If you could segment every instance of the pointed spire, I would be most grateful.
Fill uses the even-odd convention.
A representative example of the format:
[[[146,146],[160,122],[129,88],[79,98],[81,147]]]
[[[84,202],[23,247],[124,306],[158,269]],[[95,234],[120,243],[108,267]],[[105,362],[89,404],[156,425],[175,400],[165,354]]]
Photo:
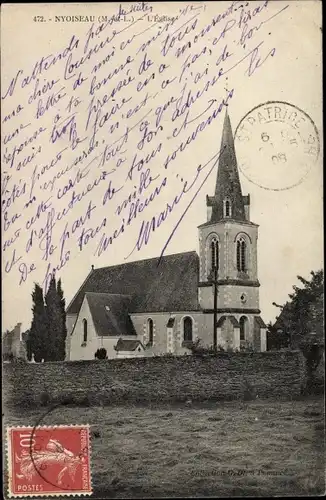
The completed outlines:
[[[235,151],[234,140],[229,116],[227,107],[226,107],[221,144],[221,154],[219,159],[219,163],[214,197],[210,198],[212,207],[211,222],[216,222],[227,217],[233,219],[242,221],[246,220],[242,193]]]

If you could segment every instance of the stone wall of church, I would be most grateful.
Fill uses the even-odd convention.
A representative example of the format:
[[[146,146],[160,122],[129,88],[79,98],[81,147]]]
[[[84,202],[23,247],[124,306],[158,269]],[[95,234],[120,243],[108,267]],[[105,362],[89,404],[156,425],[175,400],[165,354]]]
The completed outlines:
[[[253,330],[253,336],[252,340],[253,346],[255,350],[260,350],[261,348],[261,330],[259,326],[254,321]],[[266,329],[263,329],[263,330],[266,336]]]
[[[74,328],[72,335],[69,335],[70,339],[70,346],[69,359],[70,361],[83,360],[93,360],[96,351],[100,348],[106,348],[108,358],[114,359],[117,358],[118,354],[115,348],[120,337],[119,336],[107,336],[101,337],[97,335],[87,300],[84,299],[76,322]],[[84,336],[84,327],[83,322],[85,318],[87,322],[87,341],[83,342]],[[135,336],[126,335],[121,337],[123,339],[135,338]]]
[[[210,271],[210,260],[211,256],[210,243],[212,237],[216,237],[219,243],[219,278],[224,279],[228,278],[233,279],[237,279],[238,275],[236,257],[236,239],[242,236],[245,240],[247,244],[247,269],[248,279],[253,280],[257,280],[257,249],[258,227],[244,222],[240,223],[232,222],[220,222],[199,228],[199,235],[200,281],[207,281],[207,277]]]
[[[200,339],[203,346],[213,346],[213,313],[194,312],[162,313],[151,313],[130,315],[137,333],[137,337],[146,347],[149,341],[148,320],[153,319],[153,347],[147,347],[144,356],[149,356],[167,353],[182,355],[189,354],[189,350],[182,345],[184,338],[184,319],[189,316],[192,321],[192,341]],[[86,301],[84,301],[73,335],[69,336],[70,352],[66,354],[68,360],[92,360],[95,352],[100,347],[106,347],[108,358],[116,358],[117,354],[114,348],[119,337],[99,338],[96,334],[91,315]],[[254,345],[255,350],[260,350],[260,331],[254,329],[254,315],[243,313],[232,313],[239,323],[241,316],[246,316],[248,320],[248,332],[245,339]],[[230,346],[234,348],[233,337],[233,326],[231,322],[227,321],[220,330],[223,340],[217,342],[224,347]],[[88,337],[87,344],[83,346],[83,321],[86,317],[88,324]],[[173,326],[168,327],[168,320],[174,318]],[[218,319],[225,314],[219,312]],[[123,338],[130,338],[128,335]]]
[[[89,308],[87,301],[84,299],[82,304],[80,310],[72,335],[70,335],[70,351],[69,360],[83,360],[94,359],[94,354],[98,348],[97,343],[98,345],[96,331],[94,326],[93,321]],[[83,322],[85,318],[87,322],[87,341],[85,344],[83,341]]]
[[[169,353],[180,354],[188,354],[189,350],[182,347],[182,343],[184,339],[183,322],[186,316],[191,317],[193,324],[193,342],[200,338],[202,346],[213,346],[213,313],[205,313],[195,311],[188,313],[159,313],[132,315],[132,320],[136,330],[138,339],[146,346],[149,340],[147,324],[149,318],[153,320],[153,347],[146,350],[146,355]],[[258,351],[260,350],[260,332],[254,329],[254,315],[241,313],[231,313],[239,321],[242,316],[246,316],[248,320],[248,332],[245,339]],[[224,340],[219,342],[223,347],[227,347],[226,340],[229,340],[228,345],[234,348],[233,341],[233,326],[230,321],[226,321],[221,330],[221,334]],[[167,323],[172,316],[175,320],[172,328],[168,330]],[[218,319],[225,314],[219,313]]]
[[[246,286],[242,285],[218,285],[217,307],[221,309],[228,308],[252,309],[259,310],[259,287]],[[199,304],[204,309],[213,309],[213,305],[214,295],[212,286],[207,286],[203,287],[199,287],[198,291],[199,297]]]
[[[176,313],[151,313],[130,315],[137,333],[137,338],[146,346],[149,340],[148,326],[148,320],[153,319],[153,347],[149,350],[149,354],[158,354],[167,353],[184,354],[189,352],[188,350],[182,347],[183,337],[183,321],[186,316],[191,317],[193,324],[193,340],[196,340],[197,336],[202,324],[202,314],[197,312],[181,312]],[[174,324],[172,328],[168,328],[168,322],[170,318],[174,318]]]
[[[232,347],[234,334],[234,329],[232,323],[228,317],[224,322],[221,328],[221,332],[223,341],[229,345],[231,345]]]
[[[228,264],[226,272],[227,276],[232,279],[236,279],[238,275],[236,260],[236,240],[241,236],[243,236],[247,244],[248,258],[247,262],[248,270],[248,275],[250,280],[257,280],[257,250],[258,228],[257,226],[241,223],[227,223],[225,226],[225,230],[227,234],[228,242],[228,256],[229,254]]]
[[[4,409],[7,404],[21,406],[28,405],[39,405],[46,400],[52,404],[66,401],[77,404],[85,400],[89,404],[102,404],[150,401],[184,401],[188,399],[203,401],[221,399],[242,399],[249,387],[252,397],[267,398],[272,397],[285,398],[298,397],[305,382],[304,359],[300,352],[286,352],[244,353],[222,353],[215,356],[200,358],[193,356],[169,356],[146,358],[39,363],[8,363],[3,366],[4,386]]]
[[[69,360],[70,358],[70,351],[71,335],[73,328],[77,319],[77,314],[71,314],[66,316],[67,338],[66,336],[66,360]]]

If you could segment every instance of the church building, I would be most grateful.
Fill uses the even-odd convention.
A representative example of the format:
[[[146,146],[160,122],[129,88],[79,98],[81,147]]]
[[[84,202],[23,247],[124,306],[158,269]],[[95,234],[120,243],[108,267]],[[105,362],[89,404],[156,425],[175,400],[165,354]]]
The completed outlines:
[[[229,117],[226,110],[223,128],[218,170],[214,196],[206,196],[207,212],[207,221],[199,226],[199,255],[194,251],[163,256],[158,266],[159,257],[91,270],[89,274],[67,308],[67,360],[93,359],[97,349],[105,347],[108,358],[146,356],[167,353],[179,354],[190,353],[188,346],[199,338],[203,346],[212,346],[214,341],[214,324],[216,328],[215,336],[217,347],[266,351],[266,326],[260,315],[259,302],[259,284],[257,272],[257,251],[258,225],[250,221],[250,195],[242,196],[233,136]],[[214,307],[214,289],[217,293]]]

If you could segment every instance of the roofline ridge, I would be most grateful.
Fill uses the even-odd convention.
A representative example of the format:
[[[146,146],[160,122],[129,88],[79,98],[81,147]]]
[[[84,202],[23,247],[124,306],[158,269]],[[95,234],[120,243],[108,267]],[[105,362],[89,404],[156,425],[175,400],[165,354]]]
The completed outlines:
[[[248,220],[244,220],[228,218],[222,218],[214,222],[210,221],[207,221],[197,226],[197,229],[202,227],[205,226],[228,223],[242,224],[244,225],[260,227],[259,224],[253,222]]]
[[[132,297],[132,295],[130,294],[120,294],[116,293],[102,292],[94,292],[88,291],[84,293],[86,294],[84,295],[90,294],[97,295],[114,296]]]
[[[124,263],[116,264],[110,266],[106,266],[98,268],[94,268],[94,271],[97,271],[109,268],[128,265],[129,264],[133,264],[141,262],[149,261],[157,259],[161,257],[157,256],[155,257],[154,257],[143,259],[136,260]],[[192,251],[181,252],[165,255],[161,258],[162,259],[172,257],[178,255],[192,254],[193,253],[197,255],[198,255],[196,250],[190,250]]]
[[[74,302],[77,297],[78,294],[81,289],[87,281],[91,274],[92,274],[94,270],[93,266],[90,271],[82,283],[77,290],[77,291],[71,300],[66,308],[66,313]],[[75,312],[74,314],[76,314]]]

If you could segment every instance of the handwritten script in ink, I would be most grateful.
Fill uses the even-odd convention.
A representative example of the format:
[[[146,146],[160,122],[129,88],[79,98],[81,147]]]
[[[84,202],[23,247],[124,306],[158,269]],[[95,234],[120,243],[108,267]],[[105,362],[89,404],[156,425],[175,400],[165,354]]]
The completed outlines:
[[[213,9],[202,3],[169,5],[169,9],[175,9],[170,16],[160,16],[158,10],[159,4],[142,3],[128,11],[119,5],[111,5],[111,16],[90,16],[76,34],[73,24],[65,25],[65,35],[58,36],[50,52],[42,49],[41,43],[32,63],[14,69],[2,91],[2,194],[3,258],[5,274],[10,276],[11,283],[23,286],[34,281],[36,276],[46,290],[53,273],[69,272],[69,263],[86,251],[92,261],[114,251],[118,241],[124,241],[125,253],[120,259],[137,258],[137,253],[154,239],[163,227],[169,226],[170,232],[161,250],[162,256],[192,203],[206,182],[220,155],[218,143],[204,149],[205,136],[218,120],[223,120],[226,106],[232,106],[237,94],[236,81],[257,78],[258,72],[275,70],[278,49],[277,42],[269,32],[271,26],[289,13],[291,7],[282,3],[233,1],[229,3],[214,3]],[[168,223],[177,209],[178,219]],[[195,153],[196,161],[189,161]]]

